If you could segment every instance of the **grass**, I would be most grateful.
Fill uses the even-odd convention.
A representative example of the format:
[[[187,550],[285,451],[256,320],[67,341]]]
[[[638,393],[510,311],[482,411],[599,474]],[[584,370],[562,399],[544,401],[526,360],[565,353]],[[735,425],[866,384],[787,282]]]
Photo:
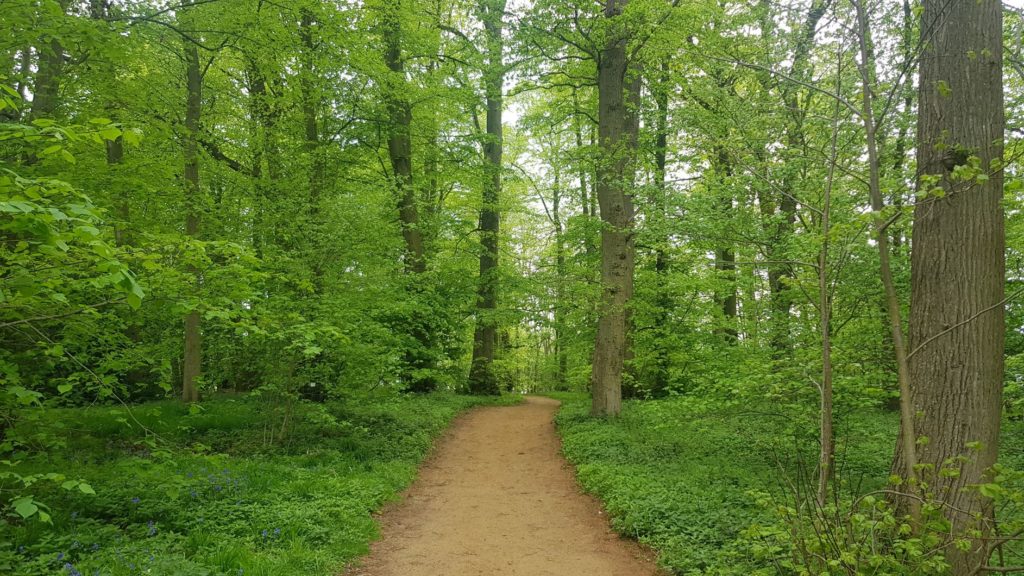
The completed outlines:
[[[758,504],[753,493],[792,494],[793,486],[805,484],[813,473],[817,447],[815,421],[790,414],[765,414],[733,409],[725,411],[691,398],[625,402],[621,417],[612,421],[589,418],[589,400],[585,395],[557,394],[563,403],[557,419],[566,457],[576,466],[581,485],[604,502],[616,530],[658,550],[660,563],[674,574],[747,574],[763,566],[754,557],[741,535],[750,525],[774,522],[766,509]],[[859,493],[881,486],[887,479],[897,422],[894,414],[864,410],[839,416],[837,424],[839,443],[837,458],[847,491]]]
[[[299,404],[291,414],[289,432],[282,438],[268,439],[284,423],[282,407],[253,398],[220,398],[205,402],[199,412],[171,400],[140,405],[131,409],[100,407],[44,410],[17,431],[24,438],[51,447],[44,455],[25,458],[17,470],[23,473],[56,471],[91,484],[96,496],[39,483],[30,488],[33,496],[51,507],[53,526],[9,518],[0,525],[0,573],[24,576],[63,574],[122,576],[147,574],[200,576],[207,575],[283,576],[336,574],[351,559],[365,553],[378,531],[371,514],[409,485],[434,439],[459,412],[476,405],[509,401],[440,394],[407,397],[383,393],[318,405]]]

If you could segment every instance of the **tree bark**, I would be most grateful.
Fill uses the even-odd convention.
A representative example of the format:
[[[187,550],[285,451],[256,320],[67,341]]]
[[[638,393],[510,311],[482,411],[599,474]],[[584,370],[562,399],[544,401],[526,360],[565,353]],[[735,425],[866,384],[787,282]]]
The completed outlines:
[[[32,91],[33,97],[28,117],[32,120],[51,117],[56,110],[59,99],[59,91],[64,69],[64,49],[59,39],[53,38],[38,50],[38,66]]]
[[[322,253],[317,248],[321,238],[321,209],[323,191],[325,184],[325,160],[321,146],[318,111],[320,99],[316,87],[317,72],[316,68],[317,34],[315,16],[307,6],[301,10],[299,32],[301,47],[300,95],[304,138],[304,148],[308,163],[308,197],[306,207],[305,244],[303,248],[310,262],[314,290],[318,293],[322,293],[325,273]]]
[[[422,235],[419,226],[418,208],[413,184],[411,135],[412,107],[402,92],[406,89],[404,63],[401,53],[402,37],[400,17],[402,5],[401,0],[386,2],[382,15],[382,27],[385,45],[384,53],[385,61],[391,73],[385,87],[385,99],[391,122],[387,141],[390,162],[392,167],[392,184],[398,197],[399,217],[406,249],[405,266],[407,272],[417,274],[424,272],[426,268]]]
[[[203,81],[197,46],[188,40],[183,40],[186,65],[186,105],[184,143],[185,232],[188,237],[195,238],[199,236],[201,200],[199,155],[198,145],[202,107],[202,95]],[[186,315],[184,326],[184,354],[182,368],[182,398],[184,402],[195,402],[199,400],[198,382],[201,376],[202,360],[202,339],[200,313],[196,309]],[[193,270],[196,292],[200,289],[200,271]]]
[[[736,321],[738,305],[737,301],[735,251],[734,246],[725,239],[716,251],[715,268],[718,274],[719,287],[715,292],[715,298],[722,315],[722,326],[716,330],[728,344],[736,344],[738,340],[738,331],[736,327]],[[728,180],[732,175],[732,166],[727,151],[719,145],[714,157],[713,166],[721,187],[718,200],[718,215],[722,222],[729,222],[733,208],[733,195],[728,189]],[[730,236],[727,232],[724,236]]]
[[[869,175],[869,193],[874,219],[875,240],[879,256],[879,270],[884,292],[889,329],[897,365],[897,375],[900,394],[900,439],[897,450],[901,453],[901,466],[895,472],[903,477],[909,487],[914,490],[918,486],[916,469],[917,461],[915,422],[911,402],[911,380],[907,360],[907,350],[904,337],[901,306],[892,275],[887,223],[884,213],[885,204],[880,181],[881,166],[877,146],[877,128],[874,112],[873,62],[870,51],[869,23],[865,0],[854,0],[858,20],[859,70],[861,85],[862,108],[860,114],[865,132]],[[916,498],[909,498],[907,503],[916,526],[920,519],[920,501]]]
[[[627,188],[636,144],[627,104],[627,86],[634,83],[627,80],[628,65],[627,48],[629,37],[621,14],[628,0],[607,0],[604,13],[610,24],[606,43],[598,57],[599,119],[598,134],[600,157],[597,182],[597,194],[603,226],[601,233],[601,274],[602,288],[591,378],[592,405],[591,412],[594,416],[615,417],[621,412],[622,377],[628,340],[628,305],[633,292],[634,251],[633,226],[634,213],[632,199]]]
[[[954,534],[961,537],[969,528],[980,528],[985,535],[991,535],[992,502],[968,487],[990,481],[989,472],[997,457],[1004,361],[1005,231],[1002,205],[1004,117],[1002,66],[1002,9],[999,0],[959,2],[924,0],[921,29],[931,31],[920,61],[918,140],[918,194],[929,192],[915,207],[912,237],[909,370],[913,381],[913,408],[920,416],[918,433],[929,440],[919,448],[919,462],[936,467],[929,481],[954,527]],[[951,546],[948,558],[956,575],[972,574],[987,561],[988,551],[983,540],[975,540],[966,552]],[[964,456],[958,476],[938,474],[945,462]],[[982,514],[982,526],[977,526],[971,514]]]
[[[655,340],[654,367],[651,379],[650,392],[653,397],[660,397],[668,390],[670,358],[669,339],[670,334],[669,319],[672,302],[672,295],[668,285],[669,260],[668,249],[670,242],[667,224],[667,187],[666,183],[667,165],[669,94],[668,82],[670,77],[668,61],[663,61],[661,67],[660,85],[654,95],[656,109],[654,158],[655,162],[654,181],[656,197],[652,221],[655,226],[661,228],[655,251],[655,272],[657,280],[656,312],[655,319],[658,336]]]
[[[500,218],[501,175],[503,148],[503,131],[502,126],[504,69],[503,54],[503,18],[506,0],[481,0],[477,8],[484,25],[487,48],[487,61],[484,77],[487,110],[486,123],[486,139],[483,146],[486,176],[484,182],[479,224],[481,239],[476,323],[472,363],[469,378],[469,390],[475,394],[500,394],[499,385],[493,370],[493,362],[495,357],[497,324],[495,314],[497,309],[499,276],[498,261]]]
[[[408,289],[412,298],[422,287],[417,283],[426,271],[426,261],[422,231],[420,227],[417,195],[413,180],[411,128],[412,120],[412,106],[406,96],[405,70],[402,55],[401,0],[383,2],[381,27],[384,43],[384,60],[391,74],[384,83],[385,101],[390,118],[387,143],[392,172],[392,186],[397,196],[399,220],[405,245],[404,264],[409,281]],[[431,358],[432,336],[428,318],[419,312],[407,320],[407,330],[419,349],[407,349],[405,355],[404,378],[408,390],[415,392],[428,392],[436,389],[436,380],[428,374],[434,365]]]
[[[567,275],[566,268],[566,253],[563,222],[561,212],[562,194],[559,169],[555,165],[551,220],[554,227],[555,239],[556,278],[555,283],[555,299],[553,323],[555,329],[556,389],[566,389],[567,382],[568,362],[564,342],[566,336],[565,325],[565,283]]]

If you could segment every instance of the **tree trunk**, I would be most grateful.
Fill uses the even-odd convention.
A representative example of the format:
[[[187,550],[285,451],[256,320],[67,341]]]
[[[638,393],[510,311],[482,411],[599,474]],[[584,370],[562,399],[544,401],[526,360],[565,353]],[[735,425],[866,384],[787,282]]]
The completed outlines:
[[[555,165],[552,205],[552,223],[554,227],[556,259],[555,301],[553,317],[555,332],[556,378],[556,389],[566,389],[568,366],[564,342],[566,335],[565,326],[565,285],[567,273],[566,268],[566,254],[564,232],[561,213],[562,194],[559,169]]]
[[[822,371],[820,384],[819,425],[819,449],[817,500],[818,508],[824,508],[827,504],[831,479],[834,474],[835,450],[832,351],[831,333],[832,329],[832,282],[829,275],[832,193],[834,184],[838,153],[839,122],[841,111],[840,103],[837,99],[834,104],[828,173],[822,199],[820,223],[821,243],[817,261],[819,327],[821,342]],[[838,61],[839,69],[837,73],[836,94],[842,93],[842,53],[840,52]]]
[[[469,390],[475,394],[500,394],[498,383],[492,368],[495,354],[496,328],[495,312],[497,307],[499,275],[498,263],[501,179],[503,144],[502,122],[504,67],[503,56],[503,17],[506,0],[481,0],[478,9],[485,28],[487,48],[487,64],[484,76],[487,110],[484,150],[486,176],[484,182],[480,215],[481,251],[480,257],[476,324],[472,363],[469,378]]]
[[[39,49],[38,66],[32,93],[33,97],[29,113],[29,120],[51,117],[57,108],[59,96],[60,85],[64,69],[64,50],[60,41],[55,38]]]
[[[869,173],[869,193],[874,219],[875,240],[879,256],[879,272],[884,292],[889,329],[897,365],[897,373],[900,396],[900,441],[897,449],[902,466],[894,471],[897,475],[901,475],[911,489],[917,489],[917,462],[915,442],[917,438],[911,401],[911,381],[907,359],[907,350],[904,337],[901,306],[891,270],[889,240],[884,212],[885,205],[880,182],[881,165],[877,147],[877,136],[874,110],[873,61],[870,54],[869,22],[864,0],[854,0],[858,23],[858,39],[860,59],[858,63],[861,85],[862,108],[860,114],[864,129]],[[915,498],[909,498],[907,503],[916,526],[920,519],[920,501]]]
[[[967,457],[956,476],[935,473],[929,481],[959,537],[975,526],[991,537],[992,502],[968,487],[991,481],[988,474],[997,457],[1004,361],[1004,333],[1005,246],[1002,167],[1004,126],[1002,63],[1002,4],[997,0],[955,2],[924,0],[921,30],[932,30],[920,61],[918,141],[918,193],[941,187],[943,195],[929,194],[915,206],[911,263],[910,365],[915,413],[920,414],[918,433],[930,440],[919,448],[919,461],[940,470],[948,459]],[[987,561],[988,551],[984,540],[975,540],[967,552],[950,547],[949,560],[956,575],[972,574]],[[982,514],[982,527],[969,515]],[[966,169],[968,178],[959,176]]]
[[[652,223],[658,228],[659,235],[655,251],[655,270],[657,281],[655,328],[658,332],[654,345],[654,369],[651,377],[650,392],[653,397],[663,396],[669,386],[669,339],[670,335],[669,318],[672,305],[672,295],[668,285],[668,275],[669,267],[668,248],[670,244],[667,219],[667,188],[666,183],[667,163],[669,96],[669,64],[664,60],[661,67],[660,85],[655,92],[656,118],[655,122],[654,179],[656,198],[654,203]]]
[[[622,377],[627,345],[628,315],[627,308],[633,289],[634,254],[633,237],[633,203],[626,183],[633,168],[632,158],[636,143],[630,132],[633,128],[629,119],[627,86],[631,84],[626,77],[628,69],[627,48],[629,37],[621,14],[628,0],[607,0],[605,14],[610,24],[606,43],[598,58],[599,120],[598,137],[601,154],[597,182],[597,194],[603,226],[601,233],[601,274],[602,288],[591,378],[592,415],[614,417],[620,413]]]
[[[408,289],[412,298],[423,287],[417,283],[426,270],[423,235],[420,226],[417,196],[413,180],[411,129],[412,119],[412,105],[405,96],[406,86],[404,64],[402,56],[401,0],[385,2],[381,14],[384,43],[384,59],[391,73],[384,83],[385,101],[390,118],[387,146],[392,170],[392,186],[397,196],[399,217],[405,248],[404,263],[409,282]],[[432,339],[430,321],[418,312],[406,322],[410,335],[416,342],[419,349],[407,349],[405,355],[404,378],[408,390],[415,392],[428,392],[436,389],[436,380],[427,373],[434,367],[431,357]]]
[[[737,303],[735,252],[732,244],[725,238],[716,252],[715,267],[718,277],[719,288],[715,292],[715,298],[722,315],[722,325],[717,331],[728,344],[736,344],[738,340],[738,331],[736,327]],[[733,208],[733,195],[728,189],[729,184],[728,180],[732,175],[732,167],[727,151],[719,146],[713,161],[714,171],[719,180],[718,216],[724,224],[730,221]],[[723,236],[730,236],[728,230]]]
[[[198,145],[202,104],[202,86],[203,82],[197,46],[186,38],[184,48],[186,67],[186,104],[184,146],[185,220],[185,234],[194,239],[199,236],[201,200],[199,154]],[[199,400],[198,382],[201,376],[202,348],[201,337],[200,314],[196,309],[186,315],[184,327],[184,355],[182,369],[182,399],[186,402],[195,402]],[[200,289],[200,271],[193,270],[196,292]]]
[[[401,53],[402,35],[400,18],[402,5],[401,0],[386,3],[382,15],[382,25],[385,43],[384,57],[391,74],[385,87],[385,98],[391,122],[387,142],[390,162],[392,167],[392,184],[398,197],[399,217],[406,248],[405,267],[407,272],[417,274],[424,272],[426,268],[422,235],[419,226],[418,208],[413,184],[411,134],[412,113],[411,104],[404,96],[405,86],[404,62]]]
[[[304,147],[308,163],[308,180],[309,188],[306,208],[305,243],[304,250],[310,263],[314,290],[318,293],[323,293],[324,262],[322,253],[317,249],[321,238],[321,207],[325,177],[325,161],[321,147],[318,118],[319,97],[317,93],[316,82],[317,75],[316,64],[317,41],[315,17],[309,8],[303,8],[301,12],[299,33],[302,48],[300,82],[301,104],[304,138]]]

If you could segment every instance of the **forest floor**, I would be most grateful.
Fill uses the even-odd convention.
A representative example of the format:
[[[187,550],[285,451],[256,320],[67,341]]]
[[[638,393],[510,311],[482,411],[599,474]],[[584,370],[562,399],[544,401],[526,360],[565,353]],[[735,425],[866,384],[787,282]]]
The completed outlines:
[[[658,574],[652,553],[616,535],[597,501],[581,492],[569,463],[560,455],[560,442],[552,422],[559,403],[549,398],[528,397],[524,403],[514,406],[478,408],[456,420],[401,501],[387,509],[381,516],[382,538],[372,545],[370,555],[347,573],[351,576],[482,575],[585,576]]]

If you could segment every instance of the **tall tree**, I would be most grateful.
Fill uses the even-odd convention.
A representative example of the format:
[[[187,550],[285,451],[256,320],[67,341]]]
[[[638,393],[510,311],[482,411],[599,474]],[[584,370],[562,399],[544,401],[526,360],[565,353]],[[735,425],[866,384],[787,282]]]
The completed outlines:
[[[1002,160],[1004,139],[1002,5],[998,0],[959,2],[924,0],[920,29],[928,32],[920,63],[918,139],[918,195],[927,195],[915,205],[911,257],[911,309],[909,323],[909,360],[915,412],[921,415],[918,433],[929,440],[919,448],[919,461],[935,467],[931,483],[958,535],[973,524],[972,513],[991,518],[992,502],[968,486],[984,483],[997,457],[1004,361],[1004,327],[1005,246]],[[967,551],[951,547],[950,561],[957,576],[981,572],[989,551],[984,540],[975,540]],[[949,460],[967,456],[958,475],[937,473]]]
[[[477,322],[474,335],[473,357],[469,379],[469,390],[476,394],[498,394],[500,390],[492,366],[495,358],[497,326],[495,315],[498,302],[499,269],[498,263],[500,220],[500,200],[502,184],[503,128],[503,88],[505,73],[503,54],[503,22],[506,0],[480,0],[478,12],[485,28],[486,60],[484,72],[484,87],[486,95],[486,139],[483,146],[485,171],[479,225],[481,237],[477,309]]]
[[[186,101],[184,134],[185,234],[195,239],[199,235],[201,202],[199,146],[203,80],[198,47],[195,42],[188,38],[183,38],[186,71]],[[184,352],[182,364],[182,399],[186,402],[195,402],[199,400],[199,391],[198,386],[202,368],[202,336],[199,310],[193,309],[186,314],[184,325]],[[199,270],[194,268],[195,290],[199,290],[201,276]]]
[[[629,302],[633,294],[634,250],[633,229],[634,212],[631,191],[627,189],[634,166],[636,139],[635,115],[628,109],[628,103],[633,100],[629,93],[637,83],[626,76],[630,73],[628,45],[630,39],[627,20],[621,15],[629,0],[606,0],[604,11],[606,30],[605,43],[598,56],[598,90],[599,94],[598,135],[600,154],[597,181],[597,194],[603,226],[601,232],[601,279],[602,291],[591,376],[592,414],[598,416],[617,416],[621,410],[623,368],[628,346]]]

